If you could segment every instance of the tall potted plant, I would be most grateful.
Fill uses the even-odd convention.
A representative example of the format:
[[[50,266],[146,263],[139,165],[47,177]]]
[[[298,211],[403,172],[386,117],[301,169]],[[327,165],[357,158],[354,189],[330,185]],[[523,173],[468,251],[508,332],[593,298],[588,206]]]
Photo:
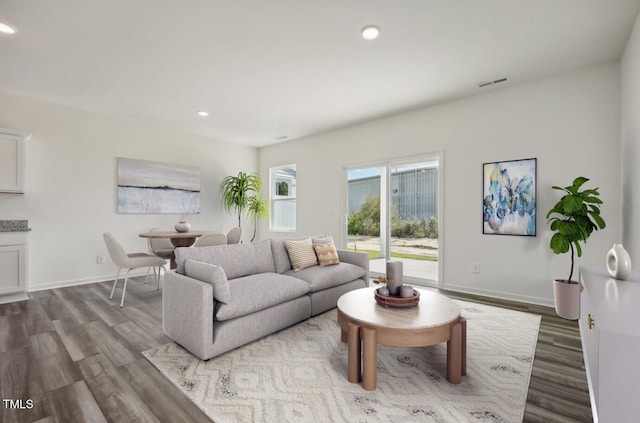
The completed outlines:
[[[554,293],[556,313],[561,317],[574,320],[579,317],[579,283],[572,280],[574,272],[575,256],[582,257],[582,251],[581,242],[585,243],[593,231],[606,228],[606,223],[600,215],[600,210],[599,206],[602,202],[599,197],[599,188],[579,190],[590,179],[583,177],[577,177],[570,186],[563,187],[555,186],[551,188],[565,192],[563,196],[546,215],[550,228],[554,233],[550,241],[550,247],[555,254],[571,253],[571,265],[568,279],[554,279]]]
[[[248,174],[244,172],[239,172],[237,176],[228,176],[223,179],[220,184],[220,190],[222,197],[222,203],[223,207],[226,211],[236,213],[238,221],[238,227],[241,227],[241,217],[243,213],[248,213],[250,217],[254,219],[254,223],[257,223],[258,218],[268,216],[268,202],[260,198],[260,191],[262,187],[262,182],[260,176],[255,173]],[[252,241],[255,237],[256,230],[254,226],[254,233]]]
[[[258,195],[250,198],[249,205],[247,211],[248,216],[253,220],[254,226],[253,235],[250,241],[253,242],[256,236],[257,229],[257,225],[259,218],[267,218],[269,215],[269,205],[268,201],[263,199]]]

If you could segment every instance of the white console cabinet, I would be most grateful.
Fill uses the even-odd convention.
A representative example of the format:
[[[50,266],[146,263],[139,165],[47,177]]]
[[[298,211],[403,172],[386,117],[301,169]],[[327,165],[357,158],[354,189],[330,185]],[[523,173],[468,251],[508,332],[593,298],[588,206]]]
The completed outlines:
[[[0,232],[0,296],[4,296],[8,294],[22,294],[26,297],[27,286],[26,285],[26,280],[27,232]]]
[[[613,279],[605,270],[586,268],[580,268],[581,289],[579,325],[594,421],[602,423],[640,422],[640,403],[637,389],[640,385],[640,273],[633,272],[627,281]]]
[[[5,193],[24,193],[24,176],[25,144],[27,137],[20,133],[15,131],[0,128],[0,192]]]

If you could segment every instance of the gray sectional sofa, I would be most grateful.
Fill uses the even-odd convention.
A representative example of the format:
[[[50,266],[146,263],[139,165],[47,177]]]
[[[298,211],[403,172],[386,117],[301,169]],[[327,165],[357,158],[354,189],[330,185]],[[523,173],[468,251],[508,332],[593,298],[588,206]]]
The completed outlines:
[[[266,239],[258,242],[195,248],[177,248],[175,252],[177,265],[176,271],[166,273],[163,291],[163,329],[168,336],[201,359],[206,360],[297,323],[335,307],[339,297],[349,291],[367,286],[369,275],[369,260],[367,254],[338,249],[339,264],[328,266],[315,266],[296,271],[292,269],[284,240]]]

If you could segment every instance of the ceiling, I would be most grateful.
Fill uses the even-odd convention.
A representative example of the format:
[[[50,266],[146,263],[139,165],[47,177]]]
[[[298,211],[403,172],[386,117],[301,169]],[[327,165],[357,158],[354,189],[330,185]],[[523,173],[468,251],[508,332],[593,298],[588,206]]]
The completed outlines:
[[[0,20],[17,28],[15,36],[0,35],[0,90],[94,111],[147,122],[208,137],[257,147],[294,139],[394,113],[506,86],[574,69],[619,59],[638,13],[640,0],[254,0],[120,0],[100,1],[54,0],[0,0]],[[369,23],[381,27],[380,37],[372,42],[361,39],[360,30]],[[476,84],[508,76],[509,81],[479,89]],[[210,112],[206,119],[196,115],[197,109]]]

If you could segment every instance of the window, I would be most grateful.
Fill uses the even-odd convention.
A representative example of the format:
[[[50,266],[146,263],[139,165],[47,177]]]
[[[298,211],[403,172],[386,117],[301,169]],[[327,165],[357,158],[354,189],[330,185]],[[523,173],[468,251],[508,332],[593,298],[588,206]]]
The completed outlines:
[[[296,165],[287,165],[270,168],[270,204],[271,208],[270,231],[282,231],[287,232],[296,230]]]

